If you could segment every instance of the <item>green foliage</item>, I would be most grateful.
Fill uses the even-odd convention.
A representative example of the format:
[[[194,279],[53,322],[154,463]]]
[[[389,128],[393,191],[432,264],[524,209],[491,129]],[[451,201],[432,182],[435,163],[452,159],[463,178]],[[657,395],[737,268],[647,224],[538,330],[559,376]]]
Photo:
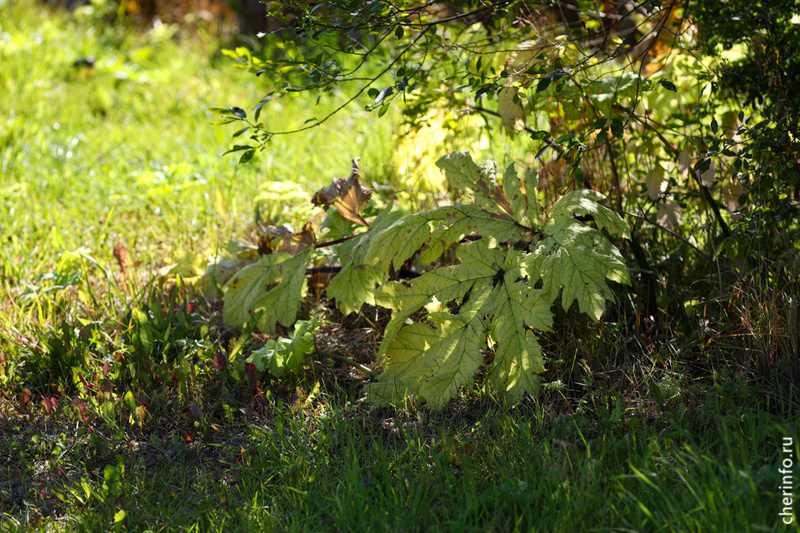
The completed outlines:
[[[223,135],[201,109],[262,90],[206,54],[219,47],[168,24],[145,34],[106,24],[98,1],[90,26],[31,2],[0,2],[0,168],[0,466],[0,530],[106,531],[450,530],[568,530],[579,522],[589,529],[729,531],[775,529],[781,507],[780,444],[795,431],[798,298],[790,254],[797,241],[786,230],[792,192],[791,147],[779,142],[789,125],[748,110],[733,130],[763,144],[729,139],[731,97],[712,91],[711,80],[680,63],[682,52],[672,48],[668,65],[651,91],[639,95],[648,109],[629,116],[612,104],[613,116],[567,120],[555,107],[566,101],[575,116],[580,94],[550,70],[529,73],[537,81],[516,95],[537,138],[516,153],[521,136],[494,147],[532,170],[501,176],[508,207],[479,174],[459,181],[477,187],[431,198],[422,205],[463,206],[407,222],[420,232],[426,265],[415,252],[395,270],[370,254],[374,238],[408,215],[423,215],[408,198],[375,216],[391,192],[391,123],[370,120],[410,95],[382,79],[368,105],[389,85],[371,116],[351,107],[326,129],[288,140],[278,137],[240,168],[216,156]],[[295,245],[282,248],[266,225],[322,220],[313,206],[294,203],[317,188],[343,154],[361,153],[378,197],[366,209],[342,211],[370,225],[349,221],[333,206],[306,263],[308,292],[295,317],[326,301],[319,286],[340,267],[339,309],[355,310],[393,284],[399,292],[436,270],[446,282],[450,267],[488,271],[487,260],[517,274],[490,279],[510,294],[499,308],[478,287],[445,303],[432,301],[399,326],[389,358],[418,357],[421,338],[441,353],[477,340],[482,347],[477,378],[489,389],[488,371],[500,358],[516,366],[492,369],[500,384],[537,375],[500,350],[534,351],[536,336],[548,359],[540,400],[508,411],[467,391],[448,413],[418,412],[414,400],[389,411],[359,403],[364,366],[350,373],[330,363],[344,352],[369,365],[387,316],[380,309],[342,318],[330,308],[316,333],[321,357],[290,380],[242,382],[241,365],[269,339],[253,331],[258,313],[236,333],[222,323],[222,304],[189,292],[189,281],[212,288],[263,255],[304,253]],[[573,312],[554,312],[552,333],[529,327],[551,315],[550,299],[528,300],[532,255],[547,237],[556,201],[587,181],[632,221],[631,241],[619,245],[627,258],[637,237],[651,268],[632,268],[633,292],[605,281],[620,301],[597,323],[579,314],[581,296],[568,297]],[[313,98],[298,92],[265,109],[260,120],[276,126],[336,108],[347,98],[332,90],[315,108]],[[311,345],[313,326],[294,332],[275,319],[275,369],[295,369]],[[739,152],[743,171],[739,213],[722,214],[736,240],[725,239],[708,199],[690,172],[695,165],[713,200],[732,206],[727,189],[735,159]],[[486,110],[495,96],[484,74],[503,60],[464,61],[468,35],[448,23],[452,61],[483,85]],[[644,275],[657,276],[661,311],[656,337],[632,313]],[[459,80],[431,72],[428,78],[448,86],[408,105],[467,108]],[[452,148],[437,133],[453,122],[437,108],[425,157],[433,161]],[[759,264],[769,285],[733,277],[735,248],[749,265]],[[689,244],[641,220],[676,204],[673,231]],[[573,198],[577,243],[588,247],[578,226],[600,229],[601,208],[587,217]],[[580,160],[559,154],[548,139],[563,147],[589,147]],[[229,247],[230,261],[220,255],[232,233],[257,241]],[[757,199],[759,217],[747,218],[753,195],[768,192],[776,201]],[[785,252],[784,257],[751,253],[753,243]],[[514,243],[480,234],[487,229],[519,237]],[[259,205],[264,225],[252,224],[253,204]],[[611,142],[595,148],[591,128]],[[404,26],[396,39],[414,37],[416,29]],[[621,186],[615,189],[611,161],[617,162]],[[585,19],[588,28],[617,15]],[[540,100],[528,99],[541,82]],[[486,37],[479,25],[470,34]]]
[[[258,324],[259,328],[268,333],[274,333],[277,323],[289,328],[295,322],[300,302],[307,290],[305,274],[310,252],[305,252],[296,256],[285,253],[265,255],[255,263],[248,265],[238,272],[225,287],[224,320],[230,325],[239,327],[248,322],[252,314],[262,312]]]
[[[281,100],[308,91],[322,101],[340,89],[352,104],[382,114],[393,105],[401,112],[405,126],[397,152],[426,166],[448,150],[441,130],[451,128],[463,114],[484,118],[484,127],[469,141],[497,146],[495,130],[515,135],[512,157],[547,170],[544,204],[548,206],[578,184],[608,196],[633,224],[632,245],[637,254],[633,290],[639,300],[652,302],[636,312],[642,317],[657,317],[657,305],[670,299],[653,279],[663,274],[653,267],[654,258],[677,255],[690,264],[686,271],[711,276],[730,267],[745,276],[768,258],[787,262],[797,233],[796,203],[800,183],[796,91],[797,0],[751,5],[740,2],[647,2],[633,6],[620,2],[607,2],[600,11],[585,3],[557,10],[548,4],[458,2],[454,4],[399,2],[364,6],[333,0],[311,6],[292,0],[270,4],[274,31],[262,37],[263,49],[239,47],[226,53],[240,66],[264,78],[268,91],[251,112],[232,107],[215,110],[229,120],[246,123],[236,133],[247,140],[234,147],[246,154],[265,149],[276,136],[323,125],[332,115],[311,111],[306,122],[285,128],[259,117]],[[743,254],[742,249],[766,248],[757,254]],[[423,176],[411,163],[402,169]],[[441,193],[441,185],[422,187]],[[707,257],[717,264],[708,269]]]
[[[251,353],[240,366],[243,373],[244,363],[254,364],[257,370],[261,372],[267,371],[276,378],[282,377],[285,372],[297,374],[306,357],[314,352],[316,345],[316,332],[322,322],[319,317],[315,317],[310,320],[302,320],[295,322],[294,333],[291,338],[283,337],[268,340],[266,344]]]
[[[539,390],[536,375],[544,372],[544,360],[534,331],[550,331],[552,324],[551,305],[561,292],[565,310],[576,300],[581,311],[598,320],[612,294],[605,279],[629,284],[627,269],[617,249],[598,230],[574,220],[573,215],[594,215],[598,226],[614,234],[628,235],[628,227],[619,215],[597,203],[603,196],[580,190],[559,200],[545,224],[539,225],[535,175],[527,172],[521,181],[513,165],[507,169],[503,185],[497,185],[493,161],[477,166],[467,153],[453,153],[438,162],[454,188],[472,193],[473,203],[440,208],[431,212],[408,215],[380,233],[374,239],[370,254],[378,264],[399,266],[419,249],[421,262],[433,262],[454,243],[457,265],[437,267],[408,282],[390,282],[380,288],[376,302],[395,311],[386,328],[378,356],[388,355],[384,373],[368,389],[368,396],[377,403],[389,403],[411,394],[438,409],[457,394],[459,387],[470,383],[483,364],[483,350],[491,348],[494,356],[486,378],[486,386],[516,404],[525,391],[534,394]],[[406,320],[426,307],[432,327],[420,324],[407,325]],[[467,236],[480,240],[461,242]],[[542,289],[534,288],[541,279]]]
[[[388,273],[380,264],[376,264],[370,260],[369,252],[373,238],[385,229],[395,223],[403,214],[402,210],[395,208],[391,204],[387,208],[380,212],[371,223],[369,231],[359,234],[339,245],[336,250],[337,257],[344,259],[341,270],[329,283],[326,290],[327,296],[337,301],[338,308],[345,314],[360,311],[362,304],[375,305],[375,288],[388,280]]]
[[[342,266],[327,291],[345,314],[357,310],[365,303],[390,308],[394,315],[384,331],[378,357],[385,358],[385,372],[367,388],[368,399],[376,403],[393,403],[412,395],[439,410],[484,367],[484,353],[491,354],[484,385],[513,404],[519,402],[526,391],[534,395],[538,390],[538,375],[544,371],[544,358],[535,332],[551,331],[553,316],[550,309],[560,293],[564,310],[576,302],[580,311],[598,321],[613,295],[606,281],[630,283],[623,257],[603,233],[629,237],[629,228],[620,216],[601,204],[602,194],[578,189],[557,202],[543,222],[535,172],[519,172],[513,164],[508,167],[500,185],[494,160],[477,165],[468,152],[456,152],[443,157],[438,162],[453,188],[462,191],[462,203],[404,215],[390,205],[377,215],[368,229],[336,245],[333,256]],[[305,288],[305,274],[312,252],[308,249],[293,256],[284,252],[269,253],[236,274],[225,288],[224,318],[227,324],[239,327],[254,318],[261,330],[274,333],[277,324],[287,327],[294,323]],[[281,340],[272,340],[246,360],[278,377],[286,370],[295,372],[306,352],[296,350]],[[348,190],[361,190],[357,178],[350,177],[350,189],[341,188],[327,200],[354,221],[361,220],[355,200],[351,200],[352,211],[347,211],[346,198],[354,198]],[[419,263],[430,266],[420,276],[404,281],[390,280],[390,275],[418,254]],[[409,324],[407,320],[425,310],[427,322]],[[452,253],[457,264],[445,266],[442,259]],[[576,217],[593,220],[596,227],[580,222]]]

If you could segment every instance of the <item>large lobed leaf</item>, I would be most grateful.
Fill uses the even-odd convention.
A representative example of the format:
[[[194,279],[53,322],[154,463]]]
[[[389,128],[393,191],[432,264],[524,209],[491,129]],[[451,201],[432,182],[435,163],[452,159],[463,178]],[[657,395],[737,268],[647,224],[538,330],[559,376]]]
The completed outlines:
[[[328,297],[335,299],[340,310],[345,314],[357,311],[361,308],[362,304],[375,305],[375,288],[388,279],[387,269],[382,267],[376,258],[369,256],[370,246],[375,236],[390,226],[404,214],[398,210],[392,210],[390,206],[379,214],[372,223],[368,231],[337,246],[336,254],[342,265],[340,272],[330,282],[327,288]]]
[[[252,314],[261,313],[257,326],[265,333],[274,333],[277,323],[289,327],[295,322],[299,304],[306,292],[306,267],[311,251],[306,251],[294,257],[285,253],[266,254],[259,261],[244,268],[225,285],[224,294],[223,318],[226,324],[235,327],[240,327],[249,321]]]
[[[456,152],[438,160],[453,187],[463,191],[472,202],[404,216],[388,207],[377,217],[367,231],[338,245],[334,253],[343,266],[329,285],[328,294],[344,313],[357,311],[364,302],[393,310],[378,352],[385,371],[366,388],[369,401],[388,405],[411,395],[435,409],[444,407],[463,386],[472,382],[484,363],[484,356],[490,356],[484,387],[515,404],[527,393],[536,394],[545,360],[535,332],[552,330],[552,305],[560,293],[564,309],[576,301],[581,311],[598,321],[612,295],[607,281],[629,283],[628,271],[618,250],[602,232],[629,237],[629,229],[623,218],[600,203],[605,197],[593,191],[574,191],[556,202],[545,225],[541,225],[537,174],[509,166],[498,185],[494,161],[476,165],[467,152]],[[295,321],[299,302],[306,290],[305,274],[311,251],[292,256],[281,252],[270,254],[241,270],[225,287],[224,320],[235,327],[250,321],[253,314],[259,314],[258,327],[272,333],[278,324],[289,326]],[[288,339],[279,339],[256,354],[252,362],[276,375],[297,369],[313,340],[313,333],[300,335],[297,346],[287,344]],[[457,264],[438,266],[411,280],[387,282],[390,269],[398,269],[418,252],[421,264],[435,264],[453,246]],[[414,315],[422,315],[424,322],[411,322]]]
[[[628,226],[619,215],[598,203],[603,196],[593,191],[581,190],[566,195],[556,203],[550,218],[544,228],[545,238],[528,258],[528,270],[534,279],[542,278],[544,291],[554,300],[561,291],[563,308],[568,309],[573,302],[577,302],[580,310],[597,321],[605,310],[607,300],[613,300],[613,295],[605,280],[630,284],[629,275],[622,256],[617,248],[597,229],[585,225],[573,217],[573,214],[592,216],[597,225],[613,234],[630,235]]]
[[[464,297],[476,287],[491,286],[493,278],[503,263],[503,256],[499,250],[490,248],[488,239],[461,245],[456,252],[460,264],[434,269],[406,283],[390,282],[381,287],[376,296],[377,304],[395,311],[391,320],[384,331],[384,337],[379,350],[379,358],[385,354],[394,337],[410,316],[435,301],[445,304],[452,301],[459,305],[463,304]]]
[[[429,263],[439,259],[448,247],[459,242],[466,236],[475,234],[490,235],[498,241],[516,240],[524,234],[524,229],[517,224],[507,215],[502,215],[473,204],[442,207],[426,212],[409,215],[399,220],[374,237],[370,245],[368,257],[387,271],[391,265],[396,269],[421,249],[420,260],[424,263]]]
[[[482,350],[486,345],[485,322],[483,316],[491,305],[489,298],[492,286],[484,284],[473,292],[458,314],[438,313],[438,328],[433,328],[425,324],[407,324],[393,338],[388,348],[391,355],[385,366],[386,370],[372,383],[367,386],[367,395],[371,402],[379,404],[388,404],[413,395],[416,399],[426,402],[431,409],[441,409],[457,394],[459,387],[472,382],[483,361]]]
[[[483,352],[492,348],[493,356],[483,386],[515,404],[527,393],[537,393],[540,375],[544,370],[544,358],[535,331],[551,331],[553,318],[551,307],[560,292],[565,310],[576,300],[581,311],[598,320],[612,296],[606,280],[630,283],[622,256],[601,231],[628,237],[629,229],[621,216],[599,204],[605,197],[593,191],[576,191],[565,196],[554,205],[548,222],[537,230],[540,211],[537,195],[537,176],[531,172],[519,173],[512,165],[505,172],[502,187],[495,183],[493,165],[475,165],[467,153],[454,153],[439,160],[453,187],[470,189],[476,203],[449,207],[404,217],[378,234],[372,241],[369,255],[383,268],[398,267],[420,249],[423,263],[437,259],[446,247],[456,244],[457,265],[441,266],[407,282],[387,282],[376,292],[375,302],[394,311],[378,353],[385,358],[384,371],[367,389],[368,399],[377,404],[391,404],[411,395],[435,409],[443,407],[457,394],[460,387],[473,381],[483,362]],[[518,239],[532,243],[540,239],[529,253],[511,246]],[[427,310],[426,323],[410,323],[411,316]],[[591,217],[597,228],[582,223],[576,216]],[[479,241],[461,242],[465,235],[482,235]],[[534,288],[541,278],[542,288]]]
[[[505,396],[513,405],[521,400],[524,392],[537,394],[539,386],[538,374],[544,372],[544,361],[541,348],[533,331],[551,331],[553,316],[551,309],[551,301],[545,291],[532,288],[532,284],[527,283],[521,279],[525,276],[524,268],[524,257],[522,253],[511,250],[507,255],[502,283],[497,284],[496,305],[489,329],[489,334],[496,344],[494,361],[490,367],[485,383],[486,387],[499,395]]]

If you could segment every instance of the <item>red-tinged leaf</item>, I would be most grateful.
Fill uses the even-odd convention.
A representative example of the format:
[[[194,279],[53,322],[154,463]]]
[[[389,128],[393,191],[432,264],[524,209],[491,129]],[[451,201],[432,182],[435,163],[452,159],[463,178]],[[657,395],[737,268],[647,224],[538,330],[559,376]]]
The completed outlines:
[[[245,363],[245,372],[248,376],[251,382],[251,385],[254,391],[258,389],[257,370],[257,366],[253,363]]]
[[[135,410],[136,420],[139,426],[143,426],[147,410],[145,407],[140,405],[141,406],[137,406]]]
[[[85,422],[89,422],[89,416],[87,412],[87,408],[85,403],[81,400],[77,398],[72,400],[72,404],[77,408],[81,418]]]
[[[102,384],[101,389],[104,393],[111,394],[113,391],[114,386],[113,385],[111,381],[104,377],[103,380]]]
[[[92,390],[93,390],[93,388],[86,380],[81,372],[78,372],[78,377],[81,382],[87,389]]]
[[[227,363],[227,356],[220,350],[218,350],[212,361],[212,365],[216,370],[221,371],[225,370]]]
[[[103,369],[103,373],[104,379],[107,375],[109,370],[109,364],[108,362],[104,364]]]
[[[41,400],[41,402],[46,411],[48,415],[52,415],[52,410],[53,408],[50,401],[50,400],[51,399],[46,397]]]
[[[26,413],[28,405],[30,403],[32,394],[29,389],[25,388],[20,394],[19,396],[21,404],[22,411]]]
[[[171,377],[173,387],[177,389],[179,384],[179,379],[177,374],[174,370]]]
[[[308,395],[304,389],[298,386],[295,390],[295,392],[292,397],[292,409],[295,411],[302,409],[305,405]]]

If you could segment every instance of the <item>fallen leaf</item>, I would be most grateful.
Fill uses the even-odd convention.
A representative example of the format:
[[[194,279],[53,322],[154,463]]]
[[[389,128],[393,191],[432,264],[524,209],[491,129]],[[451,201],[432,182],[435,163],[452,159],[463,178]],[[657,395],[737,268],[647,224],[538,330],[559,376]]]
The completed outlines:
[[[316,236],[310,223],[306,223],[300,232],[295,233],[291,227],[284,225],[278,227],[270,225],[266,227],[259,237],[259,242],[258,251],[260,255],[270,254],[278,252],[286,252],[293,256],[303,252],[316,245]]]

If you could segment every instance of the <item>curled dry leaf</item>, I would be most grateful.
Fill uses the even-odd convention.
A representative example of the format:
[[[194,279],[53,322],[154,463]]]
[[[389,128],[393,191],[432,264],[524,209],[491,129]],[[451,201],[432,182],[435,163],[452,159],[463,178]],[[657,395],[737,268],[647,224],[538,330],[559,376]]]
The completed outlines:
[[[310,223],[306,223],[303,228],[299,233],[294,233],[292,228],[286,225],[278,227],[271,225],[267,226],[259,237],[258,252],[261,255],[271,254],[277,252],[286,252],[292,255],[296,255],[316,245],[316,237]]]
[[[352,160],[352,161],[352,172],[348,178],[334,178],[331,185],[322,188],[316,192],[312,199],[313,204],[322,207],[326,210],[332,206],[336,207],[340,215],[347,220],[361,225],[368,226],[367,222],[359,213],[360,209],[370,200],[373,191],[360,183],[359,157]]]

